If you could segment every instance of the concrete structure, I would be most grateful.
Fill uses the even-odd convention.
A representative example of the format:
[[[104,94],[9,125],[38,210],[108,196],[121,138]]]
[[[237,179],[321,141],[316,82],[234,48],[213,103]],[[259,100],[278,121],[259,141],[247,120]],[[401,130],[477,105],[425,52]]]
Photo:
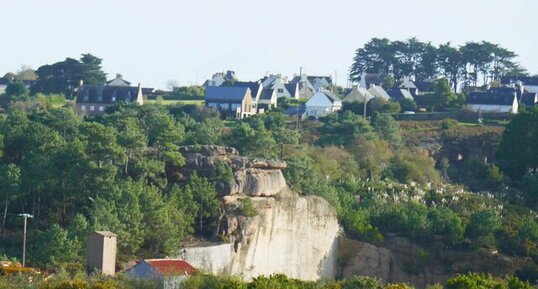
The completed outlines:
[[[125,274],[128,278],[137,279],[155,280],[161,289],[177,289],[181,288],[181,283],[189,276],[195,273],[195,269],[188,263],[180,259],[147,259],[139,262],[132,268],[126,271]]]
[[[332,92],[325,90],[321,90],[315,94],[305,103],[306,111],[306,116],[310,117],[311,116],[316,118],[321,117],[340,110],[342,107],[342,101],[336,96]]]
[[[117,235],[108,231],[96,231],[89,235],[86,241],[86,255],[87,267],[89,271],[100,271],[104,275],[115,275],[116,257],[116,251]]]

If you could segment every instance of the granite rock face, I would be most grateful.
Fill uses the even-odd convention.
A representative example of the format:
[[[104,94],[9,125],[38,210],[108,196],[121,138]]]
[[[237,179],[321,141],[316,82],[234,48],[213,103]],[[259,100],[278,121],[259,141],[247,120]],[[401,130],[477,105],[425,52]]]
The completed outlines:
[[[188,178],[194,172],[205,177],[211,177],[219,167],[223,167],[230,168],[233,173],[233,178],[230,180],[225,180],[217,181],[216,187],[218,196],[236,195],[263,196],[273,196],[278,194],[282,190],[286,188],[286,182],[281,170],[286,168],[286,162],[280,160],[266,159],[253,159],[241,156],[235,148],[216,146],[186,146],[180,148],[180,152],[185,156],[186,164],[178,170],[181,175]]]
[[[286,168],[286,163],[278,160],[252,159],[240,156],[236,149],[204,145],[203,147],[182,147],[181,151],[186,159],[186,166],[180,169],[181,174],[187,177],[195,171],[200,175],[210,176],[216,167],[224,165],[231,168],[234,178],[227,184],[218,185],[218,193],[227,208],[239,206],[241,199],[249,197],[258,215],[247,217],[229,213],[221,219],[218,234],[224,243],[183,248],[178,255],[196,267],[211,273],[238,275],[247,280],[260,275],[267,275],[282,273],[290,277],[306,280],[317,280],[323,278],[334,278],[337,273],[337,247],[340,230],[335,209],[324,199],[314,196],[301,196],[288,188],[281,170]]]

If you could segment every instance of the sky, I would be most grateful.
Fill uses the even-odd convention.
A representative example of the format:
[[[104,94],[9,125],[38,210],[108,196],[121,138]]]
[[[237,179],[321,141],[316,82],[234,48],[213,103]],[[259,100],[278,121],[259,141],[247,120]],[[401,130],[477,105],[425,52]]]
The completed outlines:
[[[377,0],[373,1],[353,0],[273,0],[269,1],[249,0],[85,0],[0,0],[0,25],[3,37],[0,43],[0,76],[9,71],[17,71],[24,64],[36,69],[42,65],[63,61],[66,57],[79,58],[82,53],[90,53],[103,59],[103,69],[111,80],[119,72],[127,80],[148,87],[166,89],[170,80],[182,85],[201,84],[215,72],[233,70],[240,80],[256,80],[268,74],[281,74],[291,77],[303,67],[303,72],[312,75],[333,75],[338,85],[346,85],[347,74],[355,52],[373,37],[403,40],[413,37],[436,45],[450,41],[457,46],[469,41],[489,41],[516,52],[519,56],[517,60],[533,74],[538,74],[537,0]]]

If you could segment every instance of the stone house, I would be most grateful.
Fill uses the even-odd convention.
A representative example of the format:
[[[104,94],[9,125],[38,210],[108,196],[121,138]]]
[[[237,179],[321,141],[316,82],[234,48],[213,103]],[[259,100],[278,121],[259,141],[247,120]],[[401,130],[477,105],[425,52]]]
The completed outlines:
[[[135,103],[142,105],[144,102],[143,93],[140,83],[138,87],[124,86],[92,85],[83,85],[79,87],[76,102],[76,110],[77,114],[88,116],[93,116],[105,114],[106,109],[115,105],[120,102]]]

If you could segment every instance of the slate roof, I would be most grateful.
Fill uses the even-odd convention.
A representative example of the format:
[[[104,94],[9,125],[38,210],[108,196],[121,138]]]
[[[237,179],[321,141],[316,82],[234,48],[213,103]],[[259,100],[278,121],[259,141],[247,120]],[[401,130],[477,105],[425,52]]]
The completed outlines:
[[[343,101],[357,101],[362,102],[366,99],[373,98],[374,96],[370,94],[366,88],[361,87],[357,87],[345,89],[344,92],[344,96]]]
[[[106,82],[108,86],[109,85],[110,85],[114,82],[119,82],[124,86],[130,86],[131,84],[132,83],[123,79],[121,74],[116,74],[116,78],[113,79]]]
[[[77,99],[77,103],[104,103],[127,102],[135,102],[137,99],[139,88],[137,87],[116,86],[94,85],[83,85],[79,90]]]
[[[515,96],[514,94],[486,92],[471,92],[467,98],[467,104],[495,105],[512,106]]]
[[[537,100],[538,100],[538,94],[534,93],[523,93],[520,100],[521,104],[523,104],[527,106],[533,106],[535,105]]]
[[[501,84],[505,85],[517,82],[517,81],[521,81],[524,85],[538,85],[538,77],[518,77],[510,76],[506,76],[501,78]]]
[[[319,92],[322,93],[327,96],[332,103],[334,103],[336,101],[341,101],[341,99],[335,95],[330,91],[326,90],[323,90]]]
[[[434,82],[432,81],[415,81],[414,84],[419,91],[422,92],[433,92],[434,90]]]
[[[252,97],[256,97],[257,94],[260,87],[260,83],[256,82],[248,82],[236,81],[230,86],[242,87],[246,87],[250,88],[252,96]]]
[[[534,86],[535,85],[527,85],[523,87],[526,92],[533,93],[538,93],[538,85]]]
[[[262,100],[271,100],[273,95],[274,91],[273,89],[269,89],[265,88],[267,89],[263,89],[260,98]]]
[[[205,95],[205,102],[212,101],[223,102],[238,103],[242,102],[248,90],[250,90],[249,87],[245,87],[229,86],[231,87],[223,86],[216,87],[214,86],[210,86],[206,88]]]
[[[295,116],[297,115],[302,116],[306,111],[306,106],[303,104],[299,106],[291,106],[287,108],[284,112],[285,115],[291,116]]]
[[[0,78],[0,85],[8,85],[11,81],[11,79],[5,77],[1,77],[3,78]]]
[[[413,97],[409,90],[405,89],[391,89],[386,91],[387,93],[392,99],[397,100],[405,99],[409,99],[413,100]]]
[[[400,88],[412,89],[416,89],[417,88],[413,80],[412,82],[409,78],[405,78],[407,79],[402,80],[398,86]]]
[[[517,93],[517,90],[513,87],[493,87],[489,89],[489,92],[495,93],[510,94],[510,93],[512,94]]]
[[[332,86],[333,82],[332,84],[332,77],[330,76],[307,76],[308,81],[312,83],[317,79],[325,79],[329,84],[330,85]]]
[[[390,98],[390,97],[384,89],[380,86],[373,86],[368,89],[368,90],[374,97],[378,97],[385,100],[389,100]]]
[[[164,275],[191,275],[195,272],[195,268],[184,260],[176,259],[146,259],[145,262],[146,262],[157,271]]]
[[[292,97],[296,97],[295,96],[297,85],[297,83],[287,83],[289,84],[285,84],[285,87],[288,92],[289,92]]]

